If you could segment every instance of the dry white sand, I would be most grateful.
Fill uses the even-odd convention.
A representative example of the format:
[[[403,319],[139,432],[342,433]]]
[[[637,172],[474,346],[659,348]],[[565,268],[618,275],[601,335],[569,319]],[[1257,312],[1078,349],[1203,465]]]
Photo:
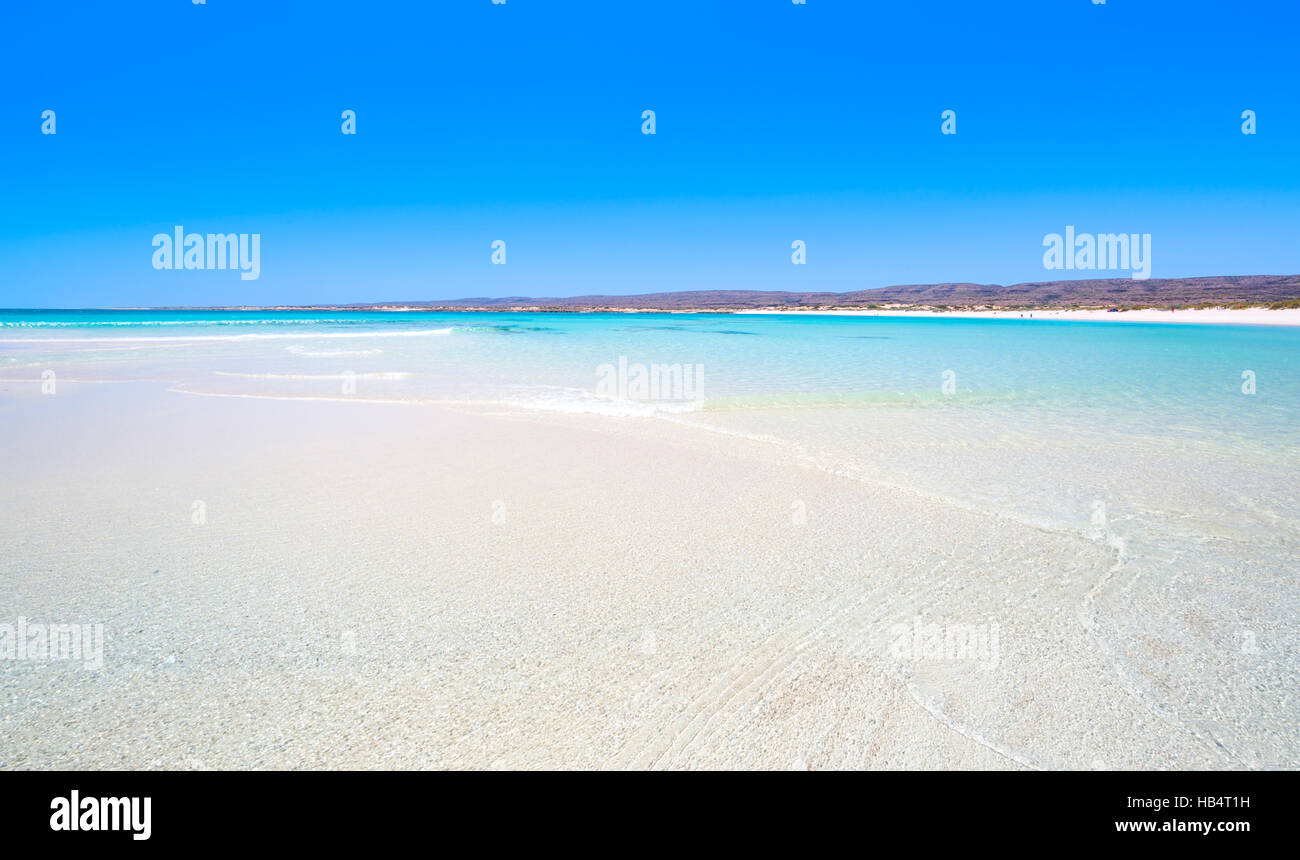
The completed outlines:
[[[1148,309],[1111,312],[1103,310],[968,311],[880,310],[787,310],[765,309],[735,312],[753,314],[791,314],[869,316],[907,316],[994,319],[1036,319],[1082,321],[1251,325],[1276,325],[1291,326],[1300,325],[1300,308],[1272,309],[1259,307],[1242,309],[1218,308],[1166,310]]]
[[[1096,638],[1097,595],[1110,577],[1112,552],[1083,538],[800,467],[758,443],[666,423],[582,416],[532,419],[413,406],[187,397],[147,384],[67,385],[53,398],[1,392],[0,619],[104,624],[107,643],[99,672],[65,661],[0,661],[0,768],[1215,768],[1237,766],[1210,738],[1134,694]],[[898,655],[892,626],[918,620],[947,627],[999,625],[997,660]],[[206,524],[191,522],[196,499],[206,505]]]

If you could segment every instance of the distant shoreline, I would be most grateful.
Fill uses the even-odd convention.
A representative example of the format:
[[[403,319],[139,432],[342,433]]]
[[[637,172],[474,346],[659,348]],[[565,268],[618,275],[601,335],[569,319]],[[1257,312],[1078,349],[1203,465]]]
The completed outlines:
[[[797,313],[890,316],[943,314],[954,317],[1015,318],[1044,315],[1052,318],[1086,320],[1098,319],[1153,322],[1188,321],[1293,325],[1294,314],[1283,311],[1300,311],[1300,274],[1215,276],[1135,280],[1123,278],[1034,282],[1008,285],[963,282],[892,286],[842,292],[719,289],[612,295],[474,297],[432,300],[408,300],[300,305],[233,305],[196,307],[110,308],[116,310],[400,312],[657,313]]]
[[[933,311],[911,310],[863,310],[859,309],[771,311],[766,310],[738,311],[743,314],[796,314],[846,316],[910,317],[936,317],[983,319],[1006,319],[1183,324],[1212,324],[1300,326],[1300,308],[1272,309],[1257,307],[1253,308],[1190,308],[1166,310],[1138,309],[1113,311],[1076,309],[1040,309],[1020,311]]]
[[[124,307],[63,309],[41,308],[3,308],[7,312],[37,311],[51,313],[79,311],[126,312],[282,312],[470,314],[474,313],[641,314],[680,314],[824,316],[840,316],[894,318],[927,318],[1189,324],[1300,326],[1300,308],[1230,307],[1105,309],[1089,308],[1030,308],[1010,310],[967,310],[920,307],[888,308],[834,307],[807,308],[799,307],[728,308],[584,307],[524,306],[517,307],[392,305],[372,306],[309,305],[305,306],[241,306],[178,307]]]

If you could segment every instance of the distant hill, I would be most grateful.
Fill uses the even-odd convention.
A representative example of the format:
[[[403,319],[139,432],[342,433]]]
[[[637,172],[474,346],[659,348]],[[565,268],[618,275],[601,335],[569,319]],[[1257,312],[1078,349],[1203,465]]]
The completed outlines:
[[[340,306],[360,308],[404,307],[438,309],[630,310],[635,309],[680,310],[741,310],[765,308],[808,309],[855,308],[924,308],[957,310],[1014,309],[1119,308],[1225,306],[1300,306],[1300,275],[1279,276],[1237,276],[1135,280],[1126,278],[1023,283],[1007,286],[992,284],[956,283],[896,286],[840,293],[725,290],[672,292],[619,296],[469,298],[450,300],[383,302]]]

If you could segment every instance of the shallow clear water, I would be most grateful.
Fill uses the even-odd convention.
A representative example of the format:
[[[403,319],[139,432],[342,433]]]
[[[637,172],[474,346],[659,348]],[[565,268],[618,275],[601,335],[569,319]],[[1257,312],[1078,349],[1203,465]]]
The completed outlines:
[[[0,365],[11,375],[52,368],[88,378],[131,378],[160,373],[197,390],[212,385],[228,391],[237,377],[248,394],[292,393],[282,384],[341,374],[385,374],[382,385],[358,384],[357,397],[435,397],[471,394],[487,400],[533,396],[537,406],[578,407],[598,394],[601,365],[682,365],[701,369],[699,410],[832,406],[964,404],[997,413],[1089,418],[1166,436],[1294,445],[1292,430],[1300,413],[1300,332],[1282,327],[954,319],[755,315],[224,311],[0,311]],[[1255,373],[1256,394],[1242,395],[1244,371]],[[672,396],[644,404],[671,411]],[[325,395],[340,387],[325,383],[317,393]],[[631,405],[607,402],[602,412]]]
[[[35,381],[47,373],[66,381],[155,380],[189,394],[430,402],[503,409],[663,418],[770,441],[821,468],[928,492],[1053,526],[1092,527],[1101,507],[1175,508],[1170,521],[1187,519],[1188,506],[1226,526],[1268,536],[1300,519],[1293,504],[1300,450],[1300,329],[1281,327],[922,318],[761,315],[235,311],[0,311],[0,378]],[[663,384],[637,388],[637,367]],[[1233,505],[1254,512],[1224,521]]]
[[[760,315],[193,311],[0,311],[0,392],[34,393],[49,370],[59,383],[154,380],[181,394],[441,403],[491,411],[602,414],[628,423],[666,420],[770,443],[773,454],[859,481],[886,485],[1105,546],[1114,563],[1083,584],[1078,616],[1132,695],[1243,766],[1295,765],[1300,722],[1291,698],[1300,665],[1300,634],[1296,634],[1300,531],[1300,328],[1005,320]],[[675,365],[655,398],[631,384],[636,365]],[[1070,559],[1026,546],[1023,553],[1046,570],[1064,570]],[[998,571],[973,571],[955,546],[953,574],[997,578]],[[674,391],[672,381],[689,370],[693,387]]]

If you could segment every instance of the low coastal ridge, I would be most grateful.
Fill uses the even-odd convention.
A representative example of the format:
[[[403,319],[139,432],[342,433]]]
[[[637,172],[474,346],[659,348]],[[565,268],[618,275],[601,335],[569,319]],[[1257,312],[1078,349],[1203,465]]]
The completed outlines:
[[[1300,309],[1300,275],[1256,275],[1136,280],[1109,279],[1032,282],[1010,285],[963,283],[895,286],[839,293],[736,290],[716,290],[563,297],[485,297],[301,306],[283,309],[376,310],[622,312],[648,311],[707,312],[784,311],[881,311],[974,312],[1198,310],[1264,308],[1273,310]]]

